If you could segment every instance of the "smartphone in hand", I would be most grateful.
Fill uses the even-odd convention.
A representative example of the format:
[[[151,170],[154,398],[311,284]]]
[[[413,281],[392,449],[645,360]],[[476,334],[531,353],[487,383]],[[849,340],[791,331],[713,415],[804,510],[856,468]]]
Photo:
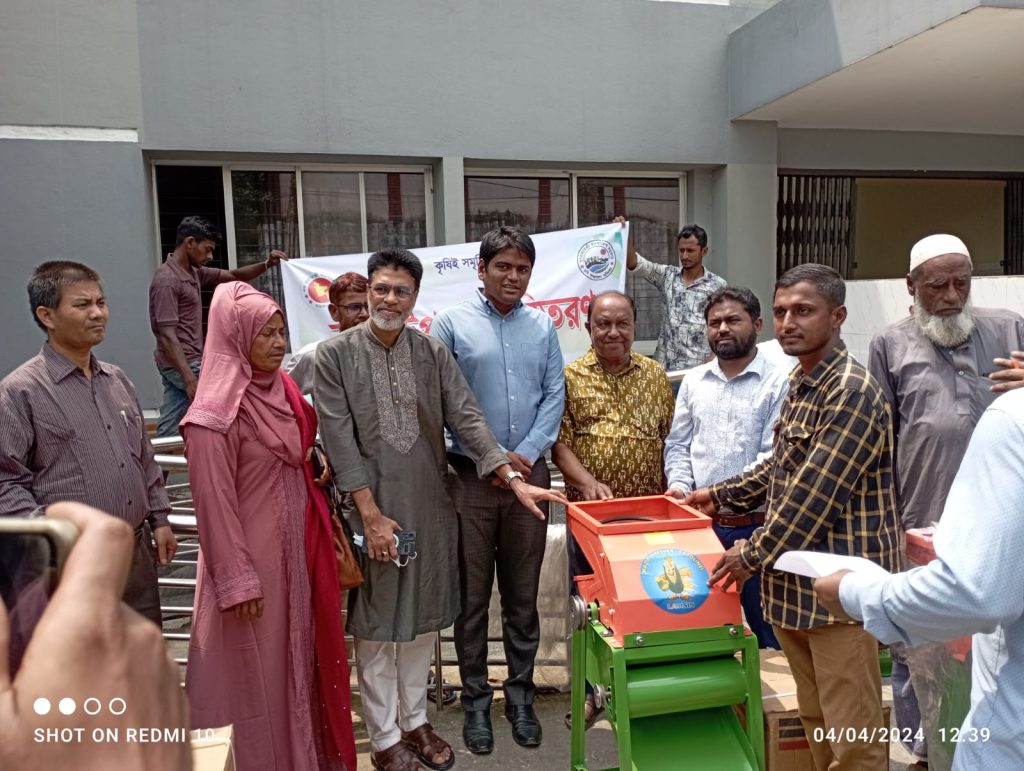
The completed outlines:
[[[78,530],[72,522],[59,519],[0,516],[0,597],[8,612],[10,632],[9,671],[13,677],[17,671],[36,625],[44,612],[50,597],[57,586],[65,562],[78,535]]]

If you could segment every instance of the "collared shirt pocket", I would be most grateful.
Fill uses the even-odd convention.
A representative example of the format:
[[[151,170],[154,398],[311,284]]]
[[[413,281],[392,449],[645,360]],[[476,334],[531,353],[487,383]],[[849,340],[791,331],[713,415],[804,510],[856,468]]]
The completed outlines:
[[[530,382],[538,384],[542,381],[547,361],[547,345],[539,343],[524,343],[520,345],[520,360],[517,373]]]
[[[141,463],[144,457],[143,444],[143,424],[142,417],[134,406],[129,404],[120,409],[117,418],[121,425],[126,437],[126,445],[135,459]]]
[[[58,425],[38,418],[33,422],[36,434],[34,447],[27,466],[35,472],[48,469],[49,472],[36,477],[33,486],[33,494],[37,501],[49,501],[57,496],[68,498],[67,489],[78,490],[85,494],[85,478],[82,466],[83,458],[89,454],[81,447],[75,428],[69,424]]]
[[[779,464],[787,474],[795,472],[807,460],[811,439],[811,432],[805,427],[798,425],[790,425],[782,428],[780,433],[782,441],[782,456]]]

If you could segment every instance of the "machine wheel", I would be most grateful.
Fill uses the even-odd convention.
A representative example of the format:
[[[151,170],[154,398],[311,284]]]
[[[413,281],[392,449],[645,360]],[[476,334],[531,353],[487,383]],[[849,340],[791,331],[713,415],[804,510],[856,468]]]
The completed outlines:
[[[575,595],[570,595],[568,602],[568,609],[567,613],[569,625],[569,631],[580,630],[584,629],[589,619],[589,610],[586,601],[581,596]]]

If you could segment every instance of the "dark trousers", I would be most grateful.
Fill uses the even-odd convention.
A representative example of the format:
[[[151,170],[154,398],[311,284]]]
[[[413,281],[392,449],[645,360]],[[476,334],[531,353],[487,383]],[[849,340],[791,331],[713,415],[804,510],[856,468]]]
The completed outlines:
[[[780,645],[772,628],[765,620],[761,603],[761,573],[756,573],[745,582],[740,593],[741,604],[747,624],[758,640],[759,648],[768,648],[779,649]],[[712,528],[724,547],[728,550],[737,540],[748,539],[760,525],[753,525],[742,527],[725,527],[715,523]]]
[[[162,628],[162,618],[152,537],[149,525],[145,523],[135,530],[135,545],[129,574],[122,600],[137,612]]]
[[[463,456],[449,455],[450,460],[460,479],[455,491],[455,503],[460,523],[459,556],[461,612],[455,623],[454,637],[463,688],[461,696],[463,707],[468,710],[489,709],[494,690],[488,681],[488,612],[495,573],[498,581],[502,613],[502,632],[508,675],[504,683],[505,698],[512,704],[532,704],[534,695],[534,662],[540,639],[540,629],[537,600],[540,572],[546,544],[547,520],[541,521],[521,505],[510,490],[498,488],[478,478],[474,464]],[[528,480],[531,484],[546,488],[550,486],[550,473],[542,457],[534,465]],[[539,506],[548,515],[547,503]]]

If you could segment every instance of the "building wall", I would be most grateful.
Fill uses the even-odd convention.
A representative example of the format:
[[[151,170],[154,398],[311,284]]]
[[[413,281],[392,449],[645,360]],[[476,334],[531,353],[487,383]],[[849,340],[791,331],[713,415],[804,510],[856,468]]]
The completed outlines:
[[[751,8],[638,0],[473,0],[405,0],[340,2],[251,0],[243,5],[195,0],[139,0],[139,23],[147,149],[386,155],[527,161],[718,164],[728,162],[733,149],[727,106],[726,53],[729,33],[758,13]]]
[[[789,129],[779,129],[778,134],[778,167],[785,169],[864,171],[889,171],[987,173],[1024,172],[1024,137],[1018,136],[910,132]]]
[[[135,128],[140,126],[142,110],[136,7],[136,0],[2,0],[0,13],[0,125],[36,125]]]
[[[911,248],[921,237],[939,232],[953,233],[965,241],[972,255],[975,275],[1001,275],[1003,271],[1000,262],[1003,257],[1004,181],[995,180],[858,179],[856,190],[856,221],[855,250],[857,267],[853,276],[858,279],[892,278],[906,273]]]
[[[26,282],[34,266],[49,259],[70,259],[86,263],[101,273],[111,313],[106,340],[96,351],[99,357],[122,366],[138,387],[143,406],[156,405],[158,377],[152,359],[154,340],[149,328],[147,288],[154,269],[148,246],[155,236],[147,204],[148,177],[136,143],[0,140],[0,166],[5,181],[0,186],[0,230],[3,234],[0,261],[4,268],[4,280],[0,288],[0,326],[5,332],[0,354],[0,375],[5,374],[38,351],[46,337],[32,319],[26,292]]]

